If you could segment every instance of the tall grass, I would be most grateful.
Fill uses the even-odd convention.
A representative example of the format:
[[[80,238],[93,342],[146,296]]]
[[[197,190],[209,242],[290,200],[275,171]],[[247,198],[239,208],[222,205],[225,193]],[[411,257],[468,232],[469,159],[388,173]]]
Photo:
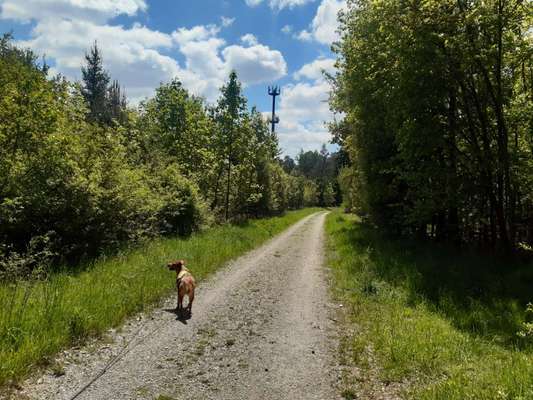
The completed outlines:
[[[185,258],[197,279],[201,280],[229,260],[255,247],[283,230],[300,219],[317,211],[317,209],[307,209],[287,213],[281,217],[251,221],[239,226],[221,226],[185,239],[180,238],[155,240],[139,248],[108,258],[103,258],[77,273],[62,272],[54,274],[44,281],[29,281],[0,285],[0,386],[23,377],[35,366],[46,362],[48,358],[61,349],[90,337],[99,335],[109,328],[120,325],[128,316],[148,308],[171,291],[174,286],[174,278],[165,265],[170,259]]]
[[[533,337],[524,332],[529,318],[526,311],[527,302],[533,300],[533,265],[460,252],[456,249],[383,237],[379,232],[362,224],[354,217],[335,212],[329,215],[327,221],[328,243],[328,256],[336,278],[336,293],[347,305],[349,323],[358,327],[357,334],[347,340],[343,356],[369,372],[378,370],[382,382],[403,384],[403,397],[417,399],[533,399]],[[354,385],[357,391],[357,382],[345,382]]]

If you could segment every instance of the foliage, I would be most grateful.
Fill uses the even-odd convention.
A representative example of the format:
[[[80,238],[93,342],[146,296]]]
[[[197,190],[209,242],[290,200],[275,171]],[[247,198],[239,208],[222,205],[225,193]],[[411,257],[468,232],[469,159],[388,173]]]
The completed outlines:
[[[202,199],[196,186],[180,174],[178,168],[173,165],[170,165],[158,176],[157,189],[161,197],[162,207],[158,209],[157,219],[160,225],[159,232],[169,234],[189,235],[196,231],[200,230],[207,217],[207,207]]]
[[[344,189],[356,203],[350,206],[369,214],[375,224],[397,233],[415,234],[455,242],[476,242],[508,251],[533,240],[533,169],[532,70],[533,38],[531,34],[533,3],[516,0],[464,1],[388,1],[361,0],[349,2],[348,11],[340,16],[342,40],[334,47],[339,56],[337,64],[340,72],[333,80],[335,88],[331,105],[346,117],[333,128],[337,141],[350,156],[352,172],[344,174]]]
[[[217,136],[218,162],[220,171],[226,171],[226,184],[224,205],[226,222],[229,217],[232,166],[238,167],[242,165],[242,155],[241,150],[246,150],[248,137],[245,130],[242,126],[246,117],[246,100],[243,95],[241,85],[237,78],[236,72],[232,71],[229,77],[229,81],[221,89],[221,94],[215,112],[215,119],[217,122]],[[215,203],[219,193],[215,193]],[[215,187],[219,186],[218,180]]]
[[[126,124],[128,119],[127,114],[127,101],[126,96],[118,81],[114,80],[108,88],[107,91],[107,100],[106,102],[108,122],[115,121],[120,124]]]
[[[57,255],[56,260],[74,261],[86,256],[93,256],[105,248],[116,247],[126,242],[160,234],[190,233],[201,226],[206,219],[206,211],[195,184],[182,177],[177,169],[169,167],[151,169],[143,163],[132,163],[122,129],[88,123],[85,118],[87,111],[83,97],[77,86],[60,79],[49,80],[31,53],[18,51],[4,37],[0,62],[2,85],[5,89],[0,94],[0,146],[0,239],[5,259],[19,255],[24,259],[33,260],[35,255],[22,256],[33,248],[31,244],[39,237],[46,238],[46,251]]]
[[[124,92],[117,80],[110,82],[111,78],[103,66],[102,54],[96,42],[85,55],[86,65],[81,67],[82,77],[82,81],[81,92],[88,108],[87,121],[103,125],[112,125],[113,122],[121,124],[127,123],[127,100]]]
[[[124,94],[118,82],[112,80],[104,68],[102,54],[96,43],[86,55],[81,84],[73,84],[60,77],[48,78],[48,67],[39,63],[36,54],[13,45],[11,36],[7,35],[0,40],[0,158],[0,272],[5,279],[30,276],[33,269],[65,262],[73,264],[112,249],[160,235],[188,235],[217,220],[241,221],[253,217],[281,214],[287,210],[316,205],[319,199],[309,193],[310,185],[299,178],[288,174],[280,167],[277,136],[271,133],[261,114],[253,107],[249,112],[236,73],[231,73],[215,108],[207,107],[203,100],[188,93],[177,79],[160,85],[153,97],[141,103],[138,109],[127,108]]]
[[[308,180],[304,182],[304,186],[303,199],[304,205],[308,206],[312,204],[317,204],[319,201],[318,185],[315,182]]]
[[[88,53],[84,54],[87,65],[81,68],[83,84],[82,93],[89,110],[89,120],[93,122],[102,122],[106,121],[107,107],[107,97],[108,86],[110,79],[109,74],[103,69],[102,62],[102,56],[96,41]]]
[[[157,89],[154,98],[148,100],[141,104],[139,117],[135,125],[136,136],[131,137],[138,143],[142,151],[137,157],[154,168],[159,168],[159,165],[175,164],[181,173],[198,184],[203,193],[208,193],[213,173],[212,169],[214,161],[213,140],[215,128],[214,122],[210,119],[201,100],[189,94],[177,79],[167,84],[163,84]]]
[[[518,332],[518,336],[527,340],[529,340],[533,341],[533,322],[528,321],[524,321],[521,328]],[[526,311],[530,318],[530,320],[533,320],[533,303],[528,303]]]
[[[336,153],[330,154],[327,150],[325,144],[320,151],[309,151],[305,152],[301,150],[296,159],[297,162],[287,155],[280,163],[285,171],[293,176],[302,178],[298,186],[303,187],[304,200],[303,198],[303,204],[310,205],[318,204],[326,207],[335,205],[339,205],[342,201],[342,197],[337,179],[340,170],[344,162],[341,153]]]

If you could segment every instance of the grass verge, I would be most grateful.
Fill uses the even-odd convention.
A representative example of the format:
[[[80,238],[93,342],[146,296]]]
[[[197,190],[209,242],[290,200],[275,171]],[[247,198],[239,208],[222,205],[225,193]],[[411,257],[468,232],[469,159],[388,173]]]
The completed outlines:
[[[36,366],[46,364],[49,358],[61,349],[81,342],[87,338],[100,335],[109,328],[120,325],[126,318],[151,306],[161,298],[168,295],[174,286],[174,278],[165,265],[170,259],[184,258],[199,281],[226,262],[256,247],[304,217],[318,211],[318,209],[305,209],[286,213],[284,216],[251,221],[239,226],[226,225],[214,228],[186,239],[178,238],[155,240],[137,249],[127,251],[123,254],[96,261],[81,273],[57,273],[42,281],[0,285],[0,387],[24,377]]]
[[[362,375],[377,375],[377,385],[397,388],[396,393],[402,398],[456,400],[471,399],[533,399],[533,340],[530,323],[532,316],[526,312],[527,302],[533,300],[533,266],[458,252],[446,247],[387,239],[378,232],[358,222],[356,217],[334,212],[327,217],[328,247],[328,259],[334,273],[337,298],[345,304],[347,331],[354,331],[354,335],[346,335],[341,346],[341,359],[363,370]],[[365,391],[365,379],[360,376],[358,380],[346,381],[345,398],[355,398]]]

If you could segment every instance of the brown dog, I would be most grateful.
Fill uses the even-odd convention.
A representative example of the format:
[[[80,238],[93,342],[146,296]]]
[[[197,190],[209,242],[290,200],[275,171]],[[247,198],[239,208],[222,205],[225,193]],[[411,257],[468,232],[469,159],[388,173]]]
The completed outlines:
[[[178,315],[181,315],[183,311],[183,299],[186,294],[188,297],[188,304],[186,309],[189,315],[191,315],[192,305],[194,298],[195,286],[195,282],[194,278],[190,272],[185,266],[185,260],[179,260],[168,263],[168,269],[171,270],[176,271],[177,276],[176,280],[177,292],[177,311]]]

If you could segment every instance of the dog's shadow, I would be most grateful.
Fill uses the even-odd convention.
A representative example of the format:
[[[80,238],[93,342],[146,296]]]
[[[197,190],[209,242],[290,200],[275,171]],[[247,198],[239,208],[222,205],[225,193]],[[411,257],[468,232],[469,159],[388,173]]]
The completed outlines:
[[[183,311],[179,312],[176,308],[168,308],[163,311],[176,315],[176,320],[177,320],[182,323],[182,324],[187,325],[187,321],[191,319],[192,315],[191,313],[187,311]]]

